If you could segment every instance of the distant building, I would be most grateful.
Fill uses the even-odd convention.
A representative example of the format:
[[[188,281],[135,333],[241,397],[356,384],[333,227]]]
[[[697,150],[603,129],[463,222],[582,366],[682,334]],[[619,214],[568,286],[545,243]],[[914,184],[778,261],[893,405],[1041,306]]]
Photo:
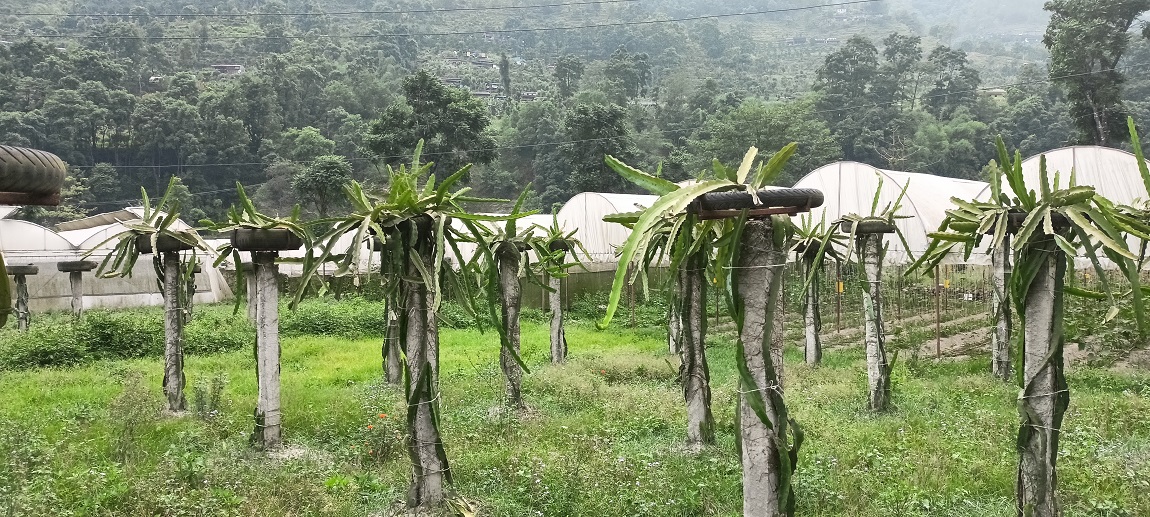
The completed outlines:
[[[528,101],[526,102],[535,101],[539,96],[539,92],[535,91],[525,91],[521,92],[519,97],[521,101]]]
[[[980,96],[988,97],[993,98],[1005,98],[1008,92],[1004,89],[998,88],[992,88],[990,89],[985,89],[978,92]]]
[[[245,73],[245,68],[243,65],[231,64],[219,64],[210,66],[219,73],[225,75],[237,75]]]

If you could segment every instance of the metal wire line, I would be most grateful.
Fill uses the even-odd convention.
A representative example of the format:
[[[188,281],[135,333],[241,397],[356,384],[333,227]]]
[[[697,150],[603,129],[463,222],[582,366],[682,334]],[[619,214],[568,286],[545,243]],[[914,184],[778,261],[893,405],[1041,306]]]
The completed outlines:
[[[542,8],[632,3],[642,0],[584,0],[586,1],[524,5],[508,5],[494,6],[383,10],[274,13],[270,12],[238,13],[165,13],[159,14],[143,13],[139,14],[127,13],[60,13],[38,12],[12,13],[4,16],[25,17],[104,17],[137,18],[151,17],[164,18],[229,18],[252,17],[293,17],[398,14],[433,14],[463,12],[474,12],[533,9]]]
[[[0,34],[0,37],[12,38],[63,39],[91,39],[146,40],[150,41],[169,40],[268,40],[334,38],[350,38],[357,39],[395,37],[452,36],[486,34],[507,34],[533,32],[542,32],[650,25],[749,16],[778,13],[792,12],[879,2],[880,0],[853,0],[846,2],[764,10],[748,12],[715,14],[676,18],[634,21],[593,23],[578,25],[548,27],[496,29],[418,33],[381,33],[377,34],[325,35],[300,34],[271,37],[267,36],[246,35],[201,37],[197,36],[164,36],[160,37],[138,36],[66,35],[40,35]]]

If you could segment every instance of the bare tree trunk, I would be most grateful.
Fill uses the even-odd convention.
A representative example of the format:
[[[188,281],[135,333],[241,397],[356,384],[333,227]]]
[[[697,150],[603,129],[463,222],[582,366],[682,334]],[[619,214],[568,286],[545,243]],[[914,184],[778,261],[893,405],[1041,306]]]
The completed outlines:
[[[280,356],[278,303],[279,299],[277,274],[278,270],[275,260],[277,252],[252,252],[255,267],[257,316],[256,321],[257,340],[256,357],[258,392],[255,419],[254,442],[265,449],[278,448],[281,442]]]
[[[565,336],[564,321],[561,294],[561,278],[555,277],[549,277],[548,284],[551,290],[548,294],[548,303],[551,309],[550,344],[551,342],[551,359],[553,364],[561,364],[566,362],[568,350]]]
[[[1003,242],[1001,248],[992,250],[992,315],[994,319],[994,326],[991,337],[992,374],[997,378],[1008,383],[1011,379],[1011,357],[1010,346],[1012,326],[1011,313],[1008,290],[1010,270],[1009,260],[1010,256],[1009,236]]]
[[[399,322],[398,307],[394,297],[389,296],[385,312],[387,321],[382,351],[385,382],[395,385],[401,384],[403,380],[403,370],[400,351],[401,341]]]
[[[688,416],[687,440],[689,449],[699,450],[705,445],[715,443],[714,424],[711,408],[711,392],[709,384],[709,369],[707,363],[705,349],[706,321],[706,257],[702,252],[689,255],[683,267],[686,271],[684,277],[682,308],[683,312],[681,318],[682,326],[683,346],[681,374]]]
[[[738,412],[739,436],[743,474],[743,515],[750,517],[772,517],[792,514],[793,502],[789,480],[793,470],[789,455],[789,450],[780,450],[780,444],[787,444],[788,421],[774,353],[781,311],[778,305],[783,278],[782,270],[786,260],[785,252],[775,245],[770,224],[765,221],[748,221],[743,233],[736,279],[736,302],[742,309],[739,340],[746,371],[740,375]],[[761,403],[762,416],[753,408]]]
[[[165,309],[165,371],[163,385],[170,412],[186,411],[186,401],[184,390],[186,381],[183,370],[184,355],[182,345],[183,323],[183,309],[180,305],[180,257],[178,252],[163,252],[163,271],[164,275],[163,290]]]
[[[819,314],[819,304],[818,277],[812,277],[815,267],[814,260],[804,256],[802,262],[804,266],[804,278],[811,279],[806,289],[804,301],[804,334],[805,340],[804,357],[807,364],[813,366],[821,363],[822,355],[822,345],[819,333],[821,326]]]
[[[399,327],[404,328],[404,348],[407,361],[404,373],[407,379],[407,416],[408,432],[406,442],[413,471],[407,502],[410,507],[437,506],[445,500],[445,483],[450,483],[451,474],[438,425],[438,333],[429,288],[438,287],[425,285],[415,264],[409,264],[406,277],[400,280],[400,298],[403,302],[404,315]],[[428,248],[433,246],[421,235],[415,245],[426,270],[442,266],[434,263],[434,254]]]
[[[1065,257],[1056,246],[1053,237],[1043,235],[1025,247],[1020,260],[1040,260],[1038,271],[1027,293],[1024,304],[1023,325],[1024,352],[1022,358],[1023,384],[1018,403],[1021,420],[1017,442],[1020,454],[1016,483],[1017,515],[1029,517],[1055,517],[1062,514],[1056,495],[1057,480],[1056,465],[1062,421],[1070,399],[1063,369],[1063,285],[1066,268]]]
[[[23,331],[28,331],[30,324],[29,293],[27,284],[26,275],[22,274],[12,275],[15,283],[16,297],[15,309],[17,316],[18,326],[18,330]]]
[[[500,349],[500,365],[505,377],[505,388],[508,405],[515,408],[523,408],[522,387],[522,369],[512,354],[518,355],[520,348],[520,323],[519,318],[521,303],[521,288],[519,276],[520,252],[513,243],[503,242],[496,249],[499,272],[502,323],[506,338],[506,344]]]
[[[864,271],[863,290],[863,303],[865,315],[865,335],[868,381],[868,408],[877,412],[886,410],[891,395],[890,368],[885,348],[885,334],[883,326],[881,291],[882,247],[883,234],[857,234],[857,243]]]

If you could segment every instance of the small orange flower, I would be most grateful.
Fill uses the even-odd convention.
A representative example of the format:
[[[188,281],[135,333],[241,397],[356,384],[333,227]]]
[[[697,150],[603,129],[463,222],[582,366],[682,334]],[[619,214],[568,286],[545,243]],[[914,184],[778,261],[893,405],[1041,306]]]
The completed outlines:
[[[387,415],[383,413],[381,413],[380,415],[379,413],[379,418],[382,419],[387,418]]]
[[[374,426],[369,424],[367,427],[368,430],[373,430],[374,428]]]
[[[601,370],[601,374],[606,374],[606,371],[605,370]]]

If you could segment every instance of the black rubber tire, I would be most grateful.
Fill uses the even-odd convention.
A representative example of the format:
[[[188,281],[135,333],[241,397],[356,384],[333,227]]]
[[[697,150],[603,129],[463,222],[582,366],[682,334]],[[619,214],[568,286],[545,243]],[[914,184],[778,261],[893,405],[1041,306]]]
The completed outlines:
[[[230,237],[233,247],[241,251],[280,251],[297,250],[303,246],[302,240],[288,229],[257,229],[241,228],[233,230]]]
[[[824,201],[824,195],[820,190],[803,188],[799,189],[788,188],[786,189],[765,189],[757,192],[761,204],[756,205],[751,194],[744,191],[731,191],[705,194],[692,203],[693,211],[735,210],[748,209],[779,208],[815,208],[821,206]]]
[[[1022,228],[1025,221],[1029,214],[1024,212],[1012,212],[1008,214],[1007,232],[1012,235],[1018,233]],[[1052,212],[1052,225],[1056,231],[1070,228],[1070,223],[1066,217],[1061,213],[1057,212]]]
[[[0,145],[0,192],[11,192],[45,196],[59,193],[64,184],[67,172],[67,165],[56,155],[40,150]]]
[[[39,271],[39,266],[29,264],[27,265],[7,265],[6,269],[8,275],[12,276],[19,275],[31,276],[32,275],[37,275]]]
[[[548,250],[552,252],[559,251],[571,251],[571,243],[567,240],[561,239],[557,239],[548,243]]]
[[[817,257],[819,249],[818,245],[809,247],[805,246],[799,246],[793,250],[798,256],[812,260]]]
[[[57,263],[57,268],[59,272],[71,273],[72,272],[87,272],[95,270],[98,266],[97,262],[89,261],[82,261],[63,261]]]
[[[865,220],[860,222],[848,221],[843,221],[840,228],[842,232],[848,234],[852,232],[853,226],[855,235],[862,234],[886,234],[895,233],[896,227],[884,221],[878,220]]]
[[[193,246],[187,244],[169,235],[162,235],[157,238],[157,247],[160,253],[184,251],[193,249]],[[137,251],[142,254],[152,254],[152,250],[150,237],[142,236],[136,239]]]

